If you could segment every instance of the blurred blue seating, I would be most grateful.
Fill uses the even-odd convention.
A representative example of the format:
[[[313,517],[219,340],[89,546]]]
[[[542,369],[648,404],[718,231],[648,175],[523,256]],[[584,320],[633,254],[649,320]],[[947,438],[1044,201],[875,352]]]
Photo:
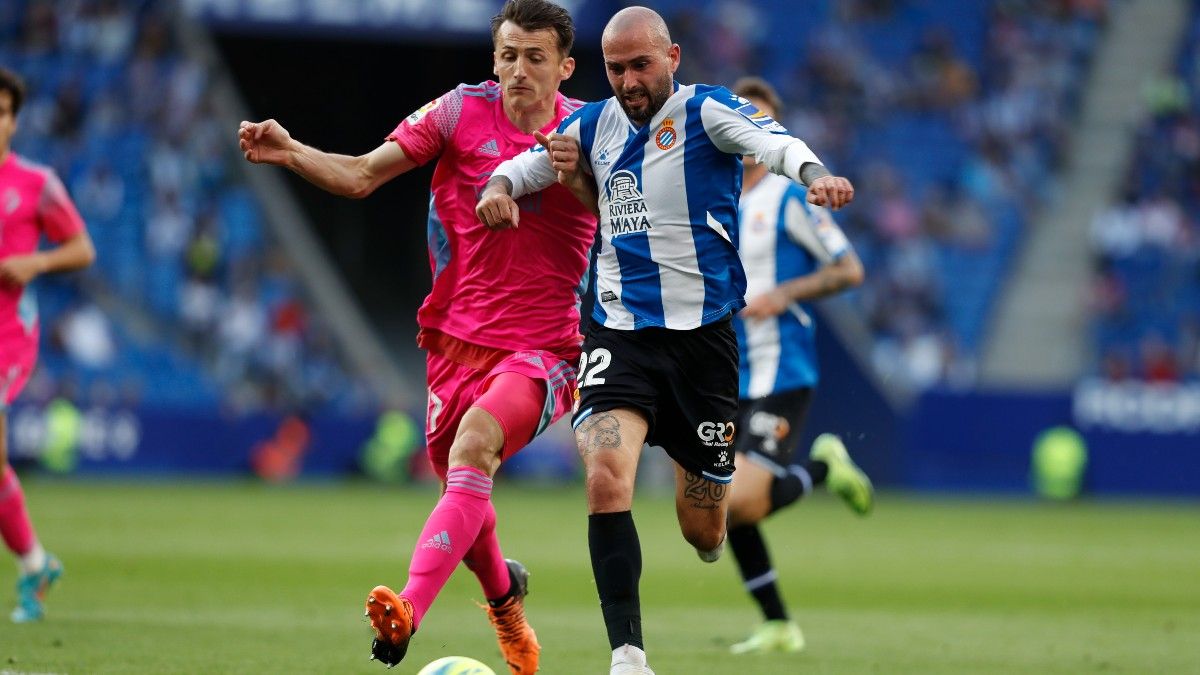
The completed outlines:
[[[209,407],[225,403],[231,391],[248,386],[260,391],[255,405],[312,409],[353,398],[341,390],[275,393],[305,379],[299,372],[309,361],[338,369],[335,359],[323,353],[301,354],[300,363],[268,362],[260,356],[266,342],[240,357],[254,362],[222,366],[222,338],[216,327],[186,335],[188,328],[181,323],[182,290],[191,273],[212,281],[218,295],[215,304],[218,322],[235,283],[247,281],[266,288],[259,297],[269,341],[273,308],[296,298],[298,285],[262,282],[267,237],[256,197],[226,166],[237,159],[234,146],[199,107],[207,92],[192,77],[195,73],[170,38],[170,6],[148,0],[120,0],[114,3],[48,3],[31,0],[6,0],[0,4],[0,61],[25,77],[29,90],[14,146],[17,152],[54,168],[74,192],[103,166],[120,179],[122,200],[112,212],[89,212],[89,202],[74,194],[99,253],[95,267],[80,275],[44,278],[38,281],[42,328],[42,371],[61,386],[74,386],[81,397],[104,387],[159,407]],[[74,358],[56,341],[61,322],[74,310],[104,297],[110,321],[109,334],[116,348],[112,362],[102,367],[88,367]],[[95,34],[79,25],[95,18],[98,11],[132,29],[132,41],[114,50],[112,41],[95,43]],[[188,224],[162,242],[164,232],[150,232],[152,212],[173,195]],[[189,259],[189,247],[205,218],[205,231],[217,244],[216,249]],[[322,382],[351,387],[345,375]],[[51,21],[28,21],[51,11]],[[43,26],[43,31],[26,34],[29,25]],[[291,367],[297,373],[275,372],[279,367]],[[157,235],[159,251],[148,250]]]
[[[1132,215],[1143,237],[1132,250],[1096,250],[1099,265],[1098,281],[1106,280],[1124,289],[1118,307],[1096,312],[1091,325],[1097,372],[1110,377],[1141,377],[1162,379],[1174,372],[1176,379],[1200,379],[1200,263],[1200,183],[1195,182],[1197,164],[1191,141],[1200,129],[1200,0],[1193,0],[1186,35],[1175,59],[1174,79],[1162,78],[1148,99],[1152,115],[1137,132],[1137,146],[1129,168],[1129,183],[1135,190],[1132,200],[1113,208],[1127,208]],[[1183,218],[1175,238],[1164,241],[1161,231],[1150,233],[1143,210],[1160,197],[1176,207]],[[1145,350],[1161,340],[1165,345],[1170,368],[1146,362]],[[1120,354],[1128,363],[1128,371],[1112,371],[1111,356]]]

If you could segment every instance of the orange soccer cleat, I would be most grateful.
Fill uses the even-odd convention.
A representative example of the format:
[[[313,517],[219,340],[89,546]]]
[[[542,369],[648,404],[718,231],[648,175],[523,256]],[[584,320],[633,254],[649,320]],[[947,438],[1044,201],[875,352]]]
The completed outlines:
[[[540,649],[535,632],[529,624],[524,614],[524,599],[528,592],[528,572],[518,561],[506,560],[507,565],[515,586],[515,592],[499,606],[488,606],[487,611],[489,619],[496,631],[500,649],[513,675],[531,675],[538,670]]]
[[[375,633],[371,648],[371,660],[380,660],[390,668],[402,661],[406,653],[413,631],[413,612],[411,603],[406,599],[398,596],[387,586],[377,586],[367,595],[365,616],[369,618],[371,626]]]

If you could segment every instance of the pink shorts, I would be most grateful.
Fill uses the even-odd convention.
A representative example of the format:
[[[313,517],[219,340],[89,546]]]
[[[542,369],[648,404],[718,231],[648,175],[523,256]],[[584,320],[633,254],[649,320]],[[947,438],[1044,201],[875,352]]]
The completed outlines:
[[[7,340],[0,343],[0,412],[4,411],[15,400],[26,384],[36,364],[37,352],[37,335],[35,330],[33,339]]]
[[[427,380],[429,391],[426,421],[426,442],[430,461],[437,475],[444,480],[448,466],[448,455],[460,422],[470,407],[477,406],[492,415],[500,425],[505,437],[502,460],[513,455],[572,408],[576,374],[574,365],[546,351],[523,351],[510,354],[489,370],[482,370],[462,365],[432,352],[427,353]]]

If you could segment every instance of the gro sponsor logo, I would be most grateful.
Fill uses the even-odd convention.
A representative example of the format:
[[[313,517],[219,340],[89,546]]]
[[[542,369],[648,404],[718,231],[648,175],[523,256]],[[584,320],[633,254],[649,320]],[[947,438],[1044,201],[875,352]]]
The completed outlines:
[[[735,432],[735,426],[733,422],[710,422],[706,421],[699,424],[697,428],[697,434],[701,441],[707,446],[711,446],[727,447],[732,443]]]

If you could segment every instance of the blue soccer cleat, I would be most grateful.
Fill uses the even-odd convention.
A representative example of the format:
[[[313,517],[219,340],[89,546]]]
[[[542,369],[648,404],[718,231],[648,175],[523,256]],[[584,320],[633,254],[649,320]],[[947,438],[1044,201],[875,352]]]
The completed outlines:
[[[52,554],[47,554],[46,561],[41,571],[21,575],[17,582],[17,605],[10,615],[11,620],[16,623],[23,623],[41,620],[44,616],[45,612],[43,601],[46,593],[49,589],[61,576],[63,572],[63,566],[57,557]]]

